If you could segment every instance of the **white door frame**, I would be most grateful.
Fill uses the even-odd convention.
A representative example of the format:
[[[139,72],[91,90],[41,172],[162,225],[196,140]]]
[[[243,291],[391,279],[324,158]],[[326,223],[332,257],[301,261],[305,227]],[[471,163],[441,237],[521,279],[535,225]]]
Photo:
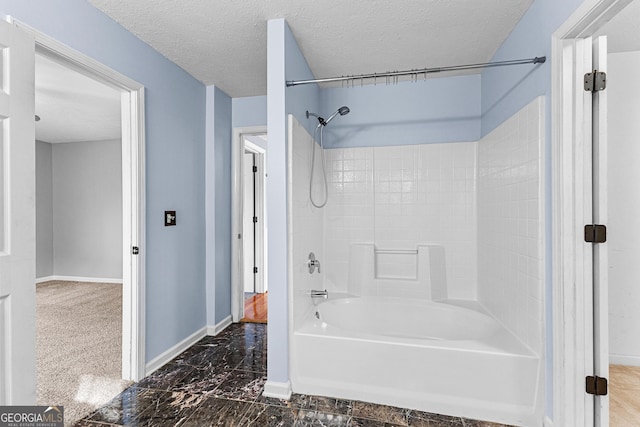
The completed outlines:
[[[553,264],[553,401],[554,425],[561,426],[593,425],[593,398],[585,393],[585,377],[593,374],[593,301],[591,291],[592,265],[591,250],[584,241],[583,228],[591,216],[592,185],[591,180],[591,95],[584,91],[582,78],[575,77],[591,71],[590,40],[586,40],[633,0],[586,0],[552,36],[552,171],[553,193],[552,211],[554,232],[552,244]]]
[[[35,37],[36,52],[66,67],[111,86],[121,92],[122,140],[123,230],[123,272],[122,349],[122,378],[137,381],[145,376],[145,199],[145,154],[144,86],[133,80],[13,18],[9,16],[8,21]],[[132,255],[132,247],[139,247],[139,255]]]
[[[243,238],[243,191],[244,187],[243,170],[243,158],[245,147],[244,135],[267,134],[267,126],[257,126],[255,127],[241,127],[233,129],[232,154],[232,260],[231,306],[232,322],[239,322],[244,315],[244,302],[243,298],[244,274]],[[266,264],[264,260],[266,253],[264,246],[267,240],[266,231],[266,218],[263,213],[262,228],[264,232],[263,239],[263,244],[258,247],[262,249],[262,269],[258,264],[259,272],[262,272],[263,278],[267,277],[265,273]],[[257,151],[264,155],[265,151],[256,145],[248,143]],[[262,184],[262,195],[267,186]],[[266,212],[264,202],[261,211]]]

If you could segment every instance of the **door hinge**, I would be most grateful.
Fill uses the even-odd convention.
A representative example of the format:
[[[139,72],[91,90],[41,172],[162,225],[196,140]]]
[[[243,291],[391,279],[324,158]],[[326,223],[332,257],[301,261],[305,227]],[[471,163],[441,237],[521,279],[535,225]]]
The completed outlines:
[[[254,265],[254,271],[253,269],[254,274],[257,274],[258,272],[258,267],[255,267]]]
[[[599,225],[595,224],[593,225],[585,225],[584,230],[584,236],[585,242],[596,243],[602,243],[606,242],[607,232],[605,225]]]
[[[132,249],[132,254],[134,255],[138,255],[139,253],[139,247],[137,246],[133,246]]]
[[[606,378],[602,378],[597,376],[586,376],[586,393],[594,395],[603,396],[608,394],[608,381]]]
[[[254,165],[252,171],[253,169],[253,171],[255,174],[258,170],[257,166]]]
[[[584,87],[585,91],[594,92],[600,91],[606,88],[606,72],[600,72],[595,70],[591,73],[586,73],[584,77]]]
[[[258,222],[258,219],[255,215],[253,218],[253,222],[256,223]]]

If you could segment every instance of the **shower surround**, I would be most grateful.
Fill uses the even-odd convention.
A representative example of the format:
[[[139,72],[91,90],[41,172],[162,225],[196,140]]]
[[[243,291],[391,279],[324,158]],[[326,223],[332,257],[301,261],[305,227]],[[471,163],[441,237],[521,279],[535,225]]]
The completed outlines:
[[[539,97],[481,140],[462,143],[423,144],[386,147],[341,148],[325,150],[330,197],[325,209],[316,209],[308,202],[311,136],[294,118],[290,117],[289,176],[289,249],[291,312],[291,378],[293,391],[315,392],[340,397],[357,398],[358,390],[366,390],[361,399],[390,404],[521,425],[535,425],[541,419],[542,395],[543,314],[542,199],[543,100]],[[376,310],[385,310],[383,300],[419,310],[446,311],[442,304],[460,308],[460,319],[468,318],[465,309],[489,316],[498,328],[492,338],[486,335],[461,340],[438,337],[406,337],[413,328],[388,334],[376,334],[376,327],[358,335],[334,325],[323,326],[323,304],[315,305],[307,293],[312,289],[328,289],[329,300],[369,294],[380,277],[396,278],[385,282],[385,295],[379,299],[365,297],[359,302],[376,301]],[[374,280],[369,283],[355,283],[351,255],[356,244],[373,245]],[[406,298],[407,279],[422,274],[429,269],[431,285],[446,292]],[[479,374],[496,366],[508,366],[520,376],[490,381]],[[322,263],[322,273],[310,275],[305,262],[311,250]],[[406,312],[405,319],[451,322],[431,313],[425,317]],[[385,366],[398,375],[389,382],[374,383]],[[427,247],[437,256],[418,262],[418,247]],[[445,375],[417,383],[410,379],[439,372]],[[435,305],[411,303],[418,299],[439,300]],[[456,328],[472,330],[472,325],[459,324]],[[469,371],[461,383],[457,373]],[[362,351],[367,354],[368,363],[362,363]],[[394,282],[399,290],[394,299]],[[319,363],[330,371],[318,368]]]

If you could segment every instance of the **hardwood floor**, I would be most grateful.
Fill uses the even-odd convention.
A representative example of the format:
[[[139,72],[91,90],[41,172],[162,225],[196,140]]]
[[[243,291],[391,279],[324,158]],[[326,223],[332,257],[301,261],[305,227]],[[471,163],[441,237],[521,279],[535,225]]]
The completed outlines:
[[[267,323],[267,313],[268,315],[267,307],[268,291],[263,294],[252,294],[247,298],[245,298],[244,309],[245,317],[241,319],[241,322],[258,323]]]
[[[610,404],[610,425],[613,427],[628,427],[640,425],[640,367],[625,366],[619,365],[610,365],[610,372],[609,390]]]

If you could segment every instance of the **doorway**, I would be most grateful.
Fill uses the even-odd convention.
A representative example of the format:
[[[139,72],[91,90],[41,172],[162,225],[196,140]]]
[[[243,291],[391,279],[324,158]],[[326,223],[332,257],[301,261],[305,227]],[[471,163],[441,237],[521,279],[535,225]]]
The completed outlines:
[[[121,100],[119,91],[75,71],[36,52],[35,65],[36,207],[36,272],[37,404],[46,405],[55,402],[64,405],[67,419],[73,420],[82,418],[123,390],[129,383],[122,379],[122,249],[123,245]]]
[[[633,234],[632,230],[622,232],[610,215],[618,209],[607,199],[622,196],[627,211],[630,207],[625,198],[633,187],[633,180],[620,179],[619,174],[627,175],[632,171],[613,159],[608,159],[617,149],[624,162],[631,163],[632,151],[624,148],[608,129],[611,100],[612,75],[602,76],[602,72],[609,73],[608,36],[614,34],[612,29],[624,26],[619,21],[631,8],[632,0],[601,0],[584,3],[553,36],[553,151],[554,199],[553,203],[554,229],[553,255],[554,401],[554,423],[560,425],[587,425],[602,426],[615,425],[621,425],[610,411],[613,397],[621,383],[615,367],[609,376],[610,351],[610,291],[621,283],[612,273],[611,255],[626,255],[622,252],[614,254],[615,247]],[[637,26],[637,17],[631,20],[633,29]],[[610,228],[605,235],[603,226]],[[629,92],[630,85],[622,90]]]
[[[607,192],[606,209],[608,213],[607,225],[608,267],[608,341],[607,345],[609,360],[608,392],[610,409],[610,426],[635,425],[640,418],[640,314],[640,289],[637,285],[640,281],[640,272],[637,261],[640,257],[640,195],[636,185],[638,174],[636,165],[640,162],[640,148],[637,143],[640,138],[640,85],[637,80],[637,71],[640,66],[640,40],[635,31],[640,20],[640,1],[635,0],[616,15],[595,34],[607,37],[607,138]]]
[[[232,197],[234,235],[238,236],[233,245],[234,267],[232,274],[232,318],[234,322],[267,323],[268,292],[266,254],[267,231],[266,226],[266,169],[267,139],[266,128],[254,128],[234,129],[233,166],[234,187]]]
[[[121,378],[128,380],[137,381],[145,376],[145,345],[144,331],[145,295],[144,291],[145,239],[145,165],[144,86],[133,80],[13,18],[9,18],[11,24],[32,37],[35,42],[35,53],[102,83],[120,92],[122,196],[122,240],[120,253],[122,257],[122,355]]]

